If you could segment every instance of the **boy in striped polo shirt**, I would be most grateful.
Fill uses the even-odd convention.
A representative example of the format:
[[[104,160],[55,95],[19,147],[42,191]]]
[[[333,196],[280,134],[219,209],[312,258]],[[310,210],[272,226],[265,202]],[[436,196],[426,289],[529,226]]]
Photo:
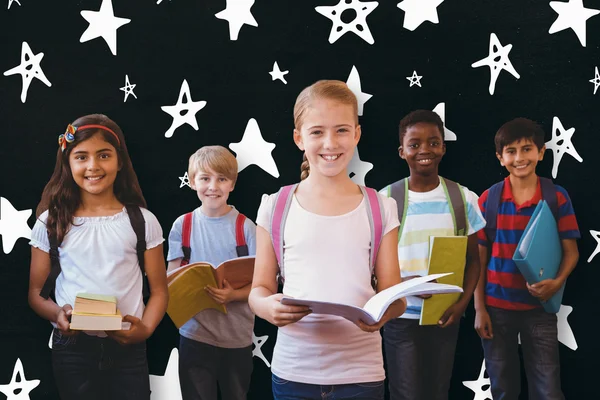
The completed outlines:
[[[446,400],[448,397],[460,320],[471,298],[478,281],[480,267],[476,232],[484,227],[485,222],[477,203],[478,196],[468,189],[438,175],[438,167],[446,151],[443,124],[438,114],[428,110],[416,110],[404,117],[400,123],[399,132],[400,145],[399,156],[407,162],[411,173],[407,180],[397,182],[385,188],[381,192],[396,199],[398,206],[407,205],[399,215],[402,219],[399,235],[398,250],[402,281],[427,274],[429,259],[429,236],[446,236],[463,235],[468,237],[463,293],[457,303],[449,307],[436,326],[420,326],[419,321],[423,300],[414,296],[407,297],[408,308],[400,318],[389,321],[384,327],[383,336],[390,395],[390,400]],[[404,186],[402,191],[394,190],[400,182]],[[465,228],[456,229],[459,224]]]
[[[490,189],[486,190],[479,199],[479,206],[483,214],[496,215],[497,229],[494,237],[488,237],[485,231],[478,232],[481,269],[480,279],[475,294],[476,319],[475,328],[482,339],[487,372],[490,378],[492,395],[495,400],[518,400],[521,386],[518,347],[518,333],[520,335],[530,400],[564,400],[561,387],[556,315],[545,312],[540,302],[549,299],[561,288],[578,261],[578,252],[576,240],[580,235],[572,204],[565,189],[548,181],[542,182],[536,174],[536,164],[542,160],[545,151],[544,132],[538,124],[525,118],[518,118],[504,124],[495,135],[496,157],[510,174],[504,181],[497,203],[497,210],[487,210]],[[529,286],[511,258],[536,206],[542,199],[542,185],[552,185],[550,193],[556,192],[557,213],[556,218],[563,251],[563,256],[557,277]]]

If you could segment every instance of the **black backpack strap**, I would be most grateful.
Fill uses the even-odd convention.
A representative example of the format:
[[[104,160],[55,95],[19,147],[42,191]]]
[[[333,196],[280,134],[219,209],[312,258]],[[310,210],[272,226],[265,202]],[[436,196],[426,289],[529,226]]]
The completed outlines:
[[[501,202],[501,198],[504,187],[504,180],[495,184],[488,190],[488,194],[486,202],[485,213],[484,217],[486,221],[485,231],[489,242],[492,243],[495,241],[497,228],[497,221],[498,209]]]
[[[556,187],[551,179],[540,177],[540,182],[542,194],[542,199],[546,201],[557,223],[559,219],[558,212],[558,200],[556,191],[557,191]]]
[[[149,290],[145,270],[145,262],[144,255],[147,247],[145,237],[145,222],[140,207],[133,205],[126,205],[126,209],[130,220],[131,225],[136,235],[137,240],[136,247],[136,251],[140,268],[142,275],[143,284],[142,293],[144,299],[149,298]]]
[[[408,206],[408,182],[407,177],[403,179],[398,181],[391,184],[388,191],[388,197],[395,198],[397,205],[398,216],[400,223],[398,238],[399,241],[403,229],[406,217]]]
[[[61,272],[61,267],[59,258],[59,254],[58,245],[56,237],[52,237],[48,231],[48,237],[50,245],[49,255],[51,264],[51,269],[49,274],[46,280],[39,295],[45,299],[48,299],[55,288],[56,280]]]

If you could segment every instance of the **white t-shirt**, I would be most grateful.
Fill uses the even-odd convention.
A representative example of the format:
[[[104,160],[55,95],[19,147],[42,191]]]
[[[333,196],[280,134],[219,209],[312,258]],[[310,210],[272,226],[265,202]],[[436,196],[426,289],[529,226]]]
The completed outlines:
[[[284,233],[284,259],[285,281],[283,293],[295,298],[339,302],[362,307],[375,293],[371,285],[369,261],[371,233],[365,199],[352,212],[338,216],[323,216],[312,213],[302,208],[294,195],[287,218]],[[279,328],[272,363],[272,372],[283,379],[302,383],[328,385],[347,384],[385,380],[382,356],[381,337],[379,332],[369,333],[363,331],[350,321],[340,317],[325,315],[309,315],[298,322]],[[384,234],[399,225],[395,200],[380,195],[384,217]],[[257,215],[257,224],[269,232],[271,215],[276,195],[264,195]]]
[[[83,292],[116,296],[117,306],[123,316],[130,315],[141,318],[144,310],[142,295],[142,277],[136,250],[137,239],[125,208],[120,212],[112,216],[92,217],[74,217],[73,224],[59,247],[61,271],[56,280],[55,295],[57,304],[61,307],[66,304],[74,305],[76,295]],[[148,250],[161,244],[164,240],[161,226],[155,216],[148,209],[141,208],[145,223],[145,236]],[[32,231],[30,245],[47,253],[50,249],[46,226],[47,210],[37,220]],[[85,332],[92,335],[105,336],[105,332]],[[123,323],[123,329],[129,329],[130,323]]]

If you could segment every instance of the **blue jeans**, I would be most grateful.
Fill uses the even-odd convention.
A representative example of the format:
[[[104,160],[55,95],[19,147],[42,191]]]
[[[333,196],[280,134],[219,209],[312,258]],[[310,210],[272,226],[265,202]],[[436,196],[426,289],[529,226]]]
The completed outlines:
[[[419,320],[411,319],[394,319],[385,324],[383,332],[383,341],[389,388],[391,400],[447,400],[450,386],[456,345],[459,329],[459,323],[443,328],[436,326],[419,326]]]
[[[181,335],[179,349],[179,374],[183,400],[217,400],[217,391],[220,390],[222,400],[245,400],[250,384],[253,366],[252,346],[231,349],[218,347],[186,338]]]
[[[145,342],[124,346],[109,338],[100,338],[81,333],[74,336],[63,336],[58,329],[54,329],[52,348],[52,363],[55,380],[61,400],[102,400],[106,399],[115,400],[150,400],[149,376]]]
[[[274,400],[339,400],[343,399],[364,400],[384,400],[384,381],[351,384],[329,385],[319,385],[294,382],[282,379],[273,374],[272,377],[272,388]]]
[[[517,311],[488,307],[487,309],[492,323],[493,339],[482,341],[485,359],[486,369],[491,381],[491,390],[494,400],[518,400],[521,388],[520,375],[520,361],[518,351],[518,334],[520,333],[524,363],[528,384],[529,400],[565,400],[561,390],[557,319],[555,314],[546,313],[542,308],[528,311]]]

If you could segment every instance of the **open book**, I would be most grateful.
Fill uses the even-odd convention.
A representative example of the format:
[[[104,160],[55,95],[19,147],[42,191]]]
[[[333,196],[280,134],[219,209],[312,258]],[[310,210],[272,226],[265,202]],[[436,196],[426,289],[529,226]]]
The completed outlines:
[[[298,299],[285,296],[282,298],[281,303],[287,305],[292,305],[307,306],[316,314],[325,314],[339,316],[345,318],[354,323],[356,323],[360,320],[369,325],[373,325],[380,321],[383,315],[391,303],[401,298],[412,295],[436,294],[445,293],[458,293],[462,292],[462,288],[454,285],[431,283],[430,281],[449,275],[448,273],[423,276],[405,281],[384,290],[378,293],[369,300],[362,308],[352,305],[314,300]]]
[[[207,262],[199,262],[182,266],[167,273],[167,278],[169,294],[169,301],[167,313],[178,328],[198,313],[206,309],[214,309],[226,314],[226,305],[219,304],[210,297],[204,288],[208,286],[222,288],[224,279],[236,290],[252,283],[255,256],[246,256],[225,261],[216,267]]]

